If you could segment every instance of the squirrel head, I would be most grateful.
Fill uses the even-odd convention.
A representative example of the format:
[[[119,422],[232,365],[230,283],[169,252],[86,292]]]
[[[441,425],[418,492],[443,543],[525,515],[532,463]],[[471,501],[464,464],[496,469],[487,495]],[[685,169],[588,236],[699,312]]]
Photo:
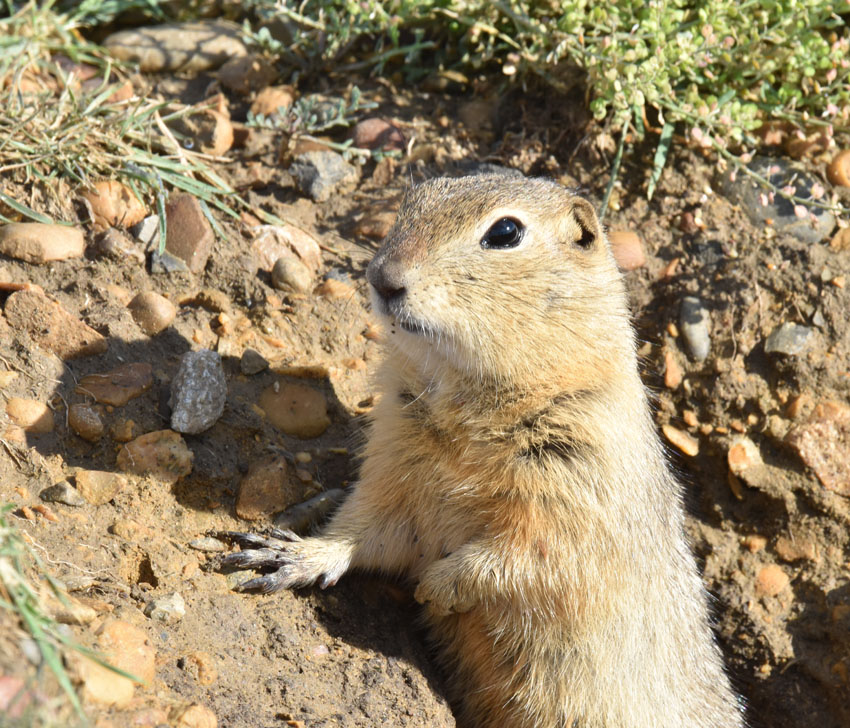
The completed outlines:
[[[533,383],[536,379],[588,374],[601,365],[613,366],[616,351],[633,357],[634,348],[623,283],[592,205],[553,181],[501,175],[484,175],[458,178],[436,178],[407,190],[395,223],[367,270],[375,310],[384,318],[391,346],[426,367],[450,366],[474,379],[510,383]]]

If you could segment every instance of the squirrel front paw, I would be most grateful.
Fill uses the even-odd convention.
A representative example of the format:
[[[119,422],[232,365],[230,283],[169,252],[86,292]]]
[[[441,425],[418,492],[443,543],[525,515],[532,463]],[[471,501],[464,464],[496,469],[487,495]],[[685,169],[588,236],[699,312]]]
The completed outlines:
[[[451,560],[451,556],[439,560],[430,565],[424,572],[414,593],[414,597],[417,602],[426,606],[431,613],[437,616],[444,616],[466,612],[475,607],[475,601],[462,584],[458,574],[457,566]]]

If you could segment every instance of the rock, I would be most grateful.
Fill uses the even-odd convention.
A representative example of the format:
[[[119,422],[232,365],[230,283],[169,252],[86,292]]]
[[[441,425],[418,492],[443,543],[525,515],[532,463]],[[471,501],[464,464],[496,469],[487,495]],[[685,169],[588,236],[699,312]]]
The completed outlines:
[[[754,180],[740,171],[727,172],[721,176],[721,186],[725,195],[734,203],[741,205],[756,225],[772,224],[778,232],[790,234],[807,243],[817,243],[824,239],[835,227],[835,216],[829,211],[792,202],[778,194],[773,195]],[[808,173],[803,165],[780,158],[756,157],[747,165],[751,170],[767,179],[779,189],[793,186],[795,195],[804,200],[811,200],[817,180]]]
[[[7,400],[5,410],[10,420],[26,432],[32,434],[44,434],[52,432],[55,426],[53,411],[46,404],[36,400],[17,397],[12,397]]]
[[[827,167],[827,177],[832,184],[837,186],[850,187],[850,149],[845,149],[838,152]]]
[[[177,273],[190,273],[189,267],[183,260],[165,251],[161,254],[155,251],[151,255],[151,272],[154,274],[164,274],[171,275]]]
[[[131,260],[140,265],[144,265],[146,255],[125,234],[115,228],[110,227],[97,237],[95,244],[95,251],[97,255],[104,256],[121,261]]]
[[[272,285],[277,289],[303,294],[309,293],[312,289],[313,278],[309,269],[297,259],[289,256],[283,256],[277,260],[271,272]]]
[[[846,251],[850,250],[850,228],[840,228],[832,238],[830,244],[831,249],[835,251]]]
[[[806,423],[794,427],[787,435],[786,441],[795,450],[806,465],[812,469],[825,488],[845,496],[850,496],[850,407],[843,403],[831,401],[825,401],[818,404]]]
[[[46,488],[40,492],[39,496],[43,501],[58,503],[74,507],[78,507],[86,505],[86,501],[77,490],[72,487],[67,481],[63,481],[52,486]]]
[[[106,622],[98,631],[97,648],[108,663],[138,678],[145,685],[152,685],[155,675],[156,650],[149,642],[145,633],[136,626],[121,620],[113,619]],[[74,660],[78,666],[78,672],[82,681],[82,697],[87,700],[106,705],[123,708],[128,706],[133,697],[135,682],[78,653],[74,653]]]
[[[32,223],[12,223],[0,226],[0,254],[30,263],[39,264],[83,256],[85,249],[85,239],[82,231],[76,228],[64,225]]]
[[[266,87],[277,79],[278,73],[274,66],[260,56],[255,55],[232,58],[222,65],[218,72],[218,79],[224,87],[238,94],[245,95]]]
[[[192,73],[216,68],[233,58],[247,55],[247,49],[240,39],[242,31],[238,25],[225,21],[217,20],[194,22],[165,24],[113,33],[105,39],[104,45],[112,56],[120,60],[138,64],[140,72],[178,71]]]
[[[249,376],[257,374],[265,370],[269,367],[269,361],[254,349],[248,348],[243,351],[240,361],[240,371],[244,374]]]
[[[190,296],[180,299],[180,305],[196,305],[215,313],[228,313],[231,309],[231,304],[230,300],[225,293],[219,290],[210,288],[205,288]]]
[[[166,625],[173,625],[180,621],[185,615],[186,611],[185,602],[182,596],[178,592],[174,592],[168,595],[154,599],[146,606],[144,611],[145,615],[155,621],[161,622]]]
[[[290,166],[289,171],[295,179],[299,190],[316,202],[325,202],[335,193],[342,190],[348,186],[356,183],[359,178],[359,169],[345,161],[341,155],[332,151],[317,151],[308,152],[298,155]]]
[[[177,728],[217,728],[218,724],[217,719],[213,711],[206,707],[198,704],[192,704],[187,707],[181,706],[173,707],[170,712],[168,725]]]
[[[664,383],[667,388],[673,390],[677,389],[681,384],[683,377],[683,372],[674,355],[671,351],[667,350],[664,355]]]
[[[255,115],[261,115],[268,117],[278,113],[281,110],[287,109],[295,102],[295,90],[293,86],[287,85],[269,86],[261,90],[257,95],[250,108],[251,112]]]
[[[174,120],[170,125],[179,135],[185,138],[187,143],[191,142],[192,148],[214,156],[221,156],[227,153],[234,144],[234,130],[228,115],[215,109],[207,108],[198,110]]]
[[[608,234],[608,238],[612,252],[619,268],[624,271],[631,271],[642,267],[646,264],[646,259],[644,254],[640,237],[634,231],[613,231]]]
[[[402,132],[397,126],[383,119],[372,117],[363,120],[357,123],[352,131],[353,146],[357,148],[373,150],[379,149],[403,151],[406,146],[406,141]]]
[[[792,539],[781,535],[777,540],[774,548],[779,558],[786,562],[790,563],[801,560],[818,561],[818,550],[815,542],[809,539]]]
[[[58,304],[48,299],[42,291],[34,289],[16,291],[6,301],[4,312],[7,321],[13,328],[26,331],[37,345],[54,353],[61,359],[66,360],[105,353],[108,341],[100,334],[72,315]]]
[[[802,353],[806,348],[813,332],[810,327],[787,322],[772,330],[765,343],[765,351],[769,354],[781,354],[792,356]]]
[[[789,585],[790,579],[781,567],[775,564],[769,564],[761,569],[756,577],[755,586],[755,592],[758,597],[775,597]]]
[[[306,439],[317,437],[323,433],[331,423],[327,413],[327,401],[322,393],[310,387],[299,384],[288,384],[278,387],[277,384],[264,390],[260,397],[259,405],[264,411],[269,422],[287,434]]]
[[[701,362],[707,358],[710,348],[710,317],[708,311],[703,305],[701,300],[694,296],[684,296],[680,305],[680,327],[689,355],[694,361]]]
[[[110,434],[113,440],[124,443],[129,442],[135,438],[137,434],[137,424],[131,419],[118,419],[110,427]]]
[[[103,505],[111,500],[127,486],[127,480],[121,475],[107,471],[81,470],[77,471],[75,478],[76,488],[80,495],[89,503],[93,505]]]
[[[303,495],[303,489],[294,482],[290,475],[288,465],[283,457],[272,457],[252,463],[247,474],[241,480],[235,508],[237,515],[245,520],[257,520],[264,519],[287,508],[300,500]]]
[[[206,652],[201,651],[188,654],[184,659],[181,666],[183,670],[193,675],[200,685],[205,686],[209,686],[215,683],[218,678],[218,673],[215,661],[212,655]]]
[[[687,433],[669,424],[666,424],[661,427],[663,433],[668,441],[684,454],[690,457],[696,456],[699,451],[699,441]]]
[[[316,240],[308,233],[292,225],[273,226],[269,225],[263,225],[257,229],[255,239],[252,245],[252,251],[258,260],[260,268],[271,271],[278,259],[286,256],[293,257],[299,260],[315,275],[321,265],[321,250]]]
[[[189,542],[189,546],[193,549],[207,553],[212,553],[223,552],[228,549],[227,544],[220,540],[212,537],[200,537]]]
[[[766,537],[756,534],[750,534],[742,538],[741,543],[751,553],[756,553],[762,550],[766,547],[767,543]]]
[[[179,434],[171,430],[161,430],[145,434],[124,445],[118,453],[117,464],[121,470],[140,475],[150,475],[158,480],[173,484],[192,471],[193,455]]]
[[[227,394],[227,386],[220,356],[215,352],[208,350],[184,353],[171,386],[170,404],[172,409],[171,427],[178,432],[189,434],[198,434],[212,427],[222,414],[225,406]]]
[[[124,364],[104,374],[91,374],[82,378],[76,388],[75,392],[93,397],[99,403],[118,407],[124,405],[132,399],[140,396],[149,390],[153,384],[152,369],[151,364],[138,362]]]
[[[158,237],[159,231],[159,218],[156,214],[146,217],[131,228],[132,235],[141,243],[146,246],[150,245]]]
[[[386,210],[365,216],[355,224],[355,234],[374,240],[381,240],[388,234],[394,223],[398,213],[390,210]]]
[[[131,189],[117,180],[103,180],[93,184],[91,189],[84,190],[79,194],[89,203],[96,231],[104,231],[109,228],[120,227],[128,228],[140,222],[148,212],[143,203],[139,200]]]
[[[142,331],[149,336],[154,336],[165,330],[175,318],[177,310],[173,303],[166,298],[152,291],[147,291],[136,295],[127,306],[134,320]]]
[[[154,536],[154,532],[131,519],[118,519],[110,526],[109,531],[120,538],[132,543],[140,543],[144,540],[148,540]]]
[[[729,468],[735,475],[741,477],[750,468],[764,464],[758,448],[749,438],[742,436],[735,436],[727,454],[727,460]]]
[[[166,246],[167,251],[184,261],[191,272],[196,273],[203,271],[214,244],[214,234],[198,200],[190,194],[180,193],[171,196],[166,206],[166,217],[167,223]]]
[[[342,298],[350,298],[354,293],[354,288],[344,281],[330,277],[326,277],[315,290],[315,294],[332,300]]]
[[[17,721],[31,706],[34,696],[32,692],[28,690],[25,682],[16,676],[0,675],[0,713],[13,725],[18,725]],[[24,720],[20,725],[26,725],[29,721]]]

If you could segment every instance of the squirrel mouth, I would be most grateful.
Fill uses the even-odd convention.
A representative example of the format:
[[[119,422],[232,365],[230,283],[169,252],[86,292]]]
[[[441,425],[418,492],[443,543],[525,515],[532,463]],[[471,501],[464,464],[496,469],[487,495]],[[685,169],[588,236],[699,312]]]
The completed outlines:
[[[409,318],[405,318],[396,320],[399,326],[407,332],[419,335],[428,335],[432,333],[432,330],[428,327],[420,322]]]

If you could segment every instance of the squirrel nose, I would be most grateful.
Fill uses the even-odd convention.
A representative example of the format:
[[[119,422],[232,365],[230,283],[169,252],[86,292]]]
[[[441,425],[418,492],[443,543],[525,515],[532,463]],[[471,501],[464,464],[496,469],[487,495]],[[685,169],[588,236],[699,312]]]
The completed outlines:
[[[402,297],[406,290],[404,283],[404,268],[401,262],[394,258],[387,257],[383,258],[375,258],[367,269],[367,278],[370,283],[385,302]]]

